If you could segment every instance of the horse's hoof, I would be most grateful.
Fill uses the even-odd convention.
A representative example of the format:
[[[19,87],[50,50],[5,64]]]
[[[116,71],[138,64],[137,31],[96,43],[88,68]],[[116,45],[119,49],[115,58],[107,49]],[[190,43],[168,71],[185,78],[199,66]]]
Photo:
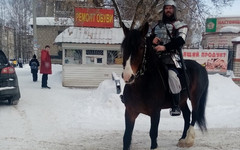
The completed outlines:
[[[179,140],[179,142],[177,144],[178,147],[184,147],[184,143],[185,143],[184,139],[183,139]]]
[[[158,148],[154,148],[156,149],[150,149],[153,150],[161,150]]]
[[[185,139],[183,139],[179,140],[178,144],[176,145],[179,147],[192,147],[194,144],[195,136],[195,132],[193,126],[190,126],[187,132],[187,135]]]
[[[177,146],[182,148],[187,146],[185,146],[186,144],[186,140],[185,139],[181,139],[181,141],[180,139],[177,145]]]
[[[186,139],[182,139],[178,142],[177,146],[182,148],[187,147],[188,148],[193,146],[194,142],[187,142],[187,140]]]

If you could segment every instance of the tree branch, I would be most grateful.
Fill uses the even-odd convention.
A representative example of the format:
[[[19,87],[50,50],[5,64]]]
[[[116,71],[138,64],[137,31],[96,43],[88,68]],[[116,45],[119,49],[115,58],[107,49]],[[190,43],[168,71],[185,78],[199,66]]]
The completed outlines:
[[[144,0],[140,0],[137,5],[134,15],[132,24],[131,25],[130,29],[133,29],[134,25],[135,27],[136,21],[138,10],[140,7],[141,5],[142,7],[143,1]]]
[[[124,28],[123,27],[123,22],[122,21],[120,12],[117,4],[115,0],[112,0],[113,4],[115,8],[119,19],[119,23],[120,27]]]
[[[147,21],[148,23],[148,19],[150,19],[151,13],[151,12],[155,12],[152,10],[154,10],[159,2],[159,0],[155,0],[155,2],[153,2],[150,8],[144,17],[143,21],[142,22],[140,27],[142,27]]]

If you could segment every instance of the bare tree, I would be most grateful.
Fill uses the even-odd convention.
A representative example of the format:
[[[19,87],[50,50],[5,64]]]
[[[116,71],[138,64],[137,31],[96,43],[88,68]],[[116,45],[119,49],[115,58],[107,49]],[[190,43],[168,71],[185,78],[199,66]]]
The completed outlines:
[[[32,45],[30,33],[30,28],[28,25],[29,20],[31,15],[32,9],[31,11],[32,1],[30,0],[9,0],[8,3],[9,9],[8,7],[9,15],[9,19],[7,25],[15,30],[15,49],[17,54],[17,58],[27,59],[29,54],[32,50]]]
[[[160,20],[162,15],[162,10],[165,0],[139,0],[135,1],[131,0],[88,0],[87,3],[80,3],[76,0],[65,0],[64,5],[65,6],[62,10],[71,12],[69,16],[73,17],[74,11],[73,7],[79,7],[83,6],[88,7],[111,7],[115,8],[118,7],[118,12],[121,16],[122,20],[132,20],[131,28],[138,28],[147,21],[152,27],[156,24],[157,20]],[[207,0],[207,4],[205,0],[175,0],[178,6],[177,11],[177,16],[182,19],[185,23],[189,25],[189,31],[187,40],[186,45],[191,48],[194,45],[199,45],[201,38],[202,33],[204,30],[205,25],[205,21],[208,16],[213,13],[213,10],[216,10],[215,14],[219,14],[219,13],[223,7],[228,6],[232,4],[234,0]],[[119,15],[115,15],[116,20],[119,16]]]
[[[10,0],[6,1],[9,5],[2,5],[5,4],[5,0],[2,0],[0,10],[1,14],[0,18],[9,24],[7,25],[15,30],[15,48],[17,52],[18,57],[26,58],[29,51],[31,51],[32,46],[31,40],[29,38],[31,33],[31,29],[29,29],[28,22],[31,15],[32,9],[31,11],[32,1],[30,0]],[[177,16],[182,19],[187,23],[189,27],[189,31],[186,45],[191,46],[200,43],[201,35],[204,29],[206,17],[210,14],[210,10],[214,10],[215,9],[217,13],[224,7],[232,4],[234,0],[207,0],[208,4],[205,0],[176,0],[178,7]],[[116,4],[119,8],[119,13],[123,20],[132,20],[132,28],[136,28],[141,26],[144,22],[148,22],[153,25],[157,22],[157,20],[161,19],[162,13],[163,4],[165,0],[139,0],[135,1],[131,0],[116,0]],[[37,16],[55,16],[56,18],[61,17],[70,17],[74,18],[74,7],[102,7],[106,8],[113,7],[112,1],[108,0],[89,0],[85,1],[73,0],[65,0],[61,1],[51,0],[38,0],[37,11],[38,12]],[[6,15],[5,6],[9,6],[8,11]],[[7,22],[5,19],[7,14],[9,15]]]
[[[177,6],[178,6],[177,11],[177,16],[183,20],[189,27],[189,31],[187,40],[186,44],[189,48],[195,45],[199,46],[201,38],[202,33],[204,30],[206,17],[213,13],[212,9],[213,10],[218,10],[215,12],[220,12],[223,7],[231,5],[234,0],[208,0],[206,4],[206,0],[176,0]],[[149,22],[153,27],[155,23],[156,25],[157,20],[161,20],[162,12],[163,5],[165,0],[140,0],[136,1],[126,0],[117,0],[119,1],[112,0],[115,5],[115,9],[117,5],[118,6],[122,19],[129,19],[133,21],[131,28],[137,28],[146,22]]]
[[[37,16],[49,16],[58,18],[59,17],[69,17],[73,18],[74,16],[74,8],[77,7],[103,7],[107,5],[105,4],[104,4],[103,0],[87,0],[83,1],[75,0],[38,0],[37,13],[38,11]]]

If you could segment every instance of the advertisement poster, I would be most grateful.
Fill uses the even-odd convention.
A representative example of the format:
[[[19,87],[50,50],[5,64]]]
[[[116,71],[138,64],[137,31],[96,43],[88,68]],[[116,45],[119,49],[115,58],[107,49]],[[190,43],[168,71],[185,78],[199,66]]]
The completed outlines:
[[[106,27],[110,28],[114,27],[114,10],[112,9],[105,9],[87,8],[75,8],[74,17],[74,26],[77,27],[102,27],[106,28]]]
[[[232,44],[231,40],[237,36],[235,34],[231,35],[220,35],[222,36],[217,35],[213,34],[215,35],[209,35],[206,37],[206,41],[208,42],[204,43],[204,47],[214,48],[215,47],[228,47],[229,45],[233,45]]]
[[[224,74],[227,72],[228,56],[228,50],[211,49],[207,50],[191,49],[183,49],[183,55],[184,59],[191,59],[196,61],[203,66],[204,66],[209,73],[219,73]]]

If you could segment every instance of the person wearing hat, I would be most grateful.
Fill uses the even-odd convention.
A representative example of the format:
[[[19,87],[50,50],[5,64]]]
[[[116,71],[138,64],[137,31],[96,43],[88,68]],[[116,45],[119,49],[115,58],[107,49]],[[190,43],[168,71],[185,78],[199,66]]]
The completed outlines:
[[[36,82],[38,79],[38,72],[39,62],[36,58],[36,57],[35,53],[29,63],[29,67],[30,66],[33,79],[33,82]]]
[[[181,114],[181,110],[179,106],[180,96],[180,92],[182,89],[179,77],[179,74],[181,70],[182,65],[180,61],[179,53],[179,49],[181,49],[185,43],[185,41],[187,34],[188,28],[186,24],[181,21],[178,20],[176,14],[177,5],[176,4],[173,0],[166,0],[163,7],[163,13],[162,20],[158,21],[158,24],[153,28],[150,36],[152,39],[153,48],[154,48],[159,56],[160,60],[165,64],[168,70],[168,82],[170,90],[170,92],[172,96],[172,102],[173,104],[171,109],[170,110],[170,115],[175,116],[177,116]]]

